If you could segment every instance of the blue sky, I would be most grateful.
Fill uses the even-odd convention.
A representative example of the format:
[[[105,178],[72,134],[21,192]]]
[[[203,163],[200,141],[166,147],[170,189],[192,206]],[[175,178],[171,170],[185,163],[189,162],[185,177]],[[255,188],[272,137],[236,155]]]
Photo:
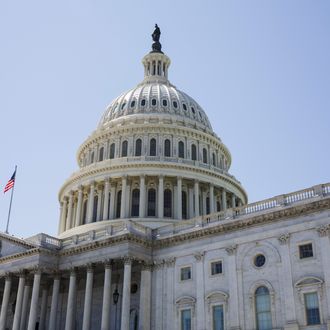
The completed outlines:
[[[172,59],[169,75],[170,81],[198,101],[208,115],[215,131],[231,151],[233,160],[230,172],[240,180],[248,193],[251,202],[330,181],[329,131],[330,115],[330,1],[283,0],[251,1],[126,1],[59,0],[55,1],[34,0],[26,1],[5,0],[0,2],[0,142],[1,146],[0,187],[5,186],[17,163],[18,169],[10,229],[10,233],[20,237],[26,237],[41,232],[56,235],[59,215],[58,192],[65,179],[77,169],[76,152],[79,146],[96,127],[108,103],[122,92],[134,86],[143,79],[142,57],[150,50],[153,26],[157,22],[162,32],[161,40],[164,52]],[[5,230],[10,194],[0,195],[0,230]]]

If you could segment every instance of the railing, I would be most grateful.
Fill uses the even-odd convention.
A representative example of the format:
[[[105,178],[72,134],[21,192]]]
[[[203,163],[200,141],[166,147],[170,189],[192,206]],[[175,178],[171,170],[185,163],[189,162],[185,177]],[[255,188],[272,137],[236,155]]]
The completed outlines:
[[[309,199],[321,198],[330,195],[330,183],[314,186],[309,188],[284,195],[277,196],[272,198],[230,209],[203,216],[198,217],[188,220],[183,220],[177,223],[165,226],[154,230],[152,235],[156,239],[162,238],[165,236],[172,235],[177,233],[191,230],[193,228],[197,228],[205,226],[209,224],[221,221],[229,221],[241,217],[254,214],[260,212],[265,212],[272,209],[280,207],[285,207]]]
[[[25,240],[27,240],[27,241],[37,245],[43,247],[54,249],[59,249],[62,247],[62,243],[61,240],[43,233],[36,235]]]

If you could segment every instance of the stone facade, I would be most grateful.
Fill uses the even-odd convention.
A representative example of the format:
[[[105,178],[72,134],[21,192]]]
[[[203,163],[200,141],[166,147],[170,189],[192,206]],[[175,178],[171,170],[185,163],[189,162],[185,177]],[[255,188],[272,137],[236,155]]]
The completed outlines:
[[[23,240],[1,233],[0,270],[0,329],[86,329],[157,330],[260,329],[330,329],[330,183],[320,185],[247,205],[247,194],[237,179],[229,173],[231,158],[230,152],[213,131],[205,112],[192,98],[175,88],[168,80],[169,58],[162,53],[153,52],[144,57],[145,78],[137,87],[121,95],[108,107],[98,127],[78,150],[77,157],[79,168],[64,184],[59,193],[61,209],[58,238],[43,233]]]

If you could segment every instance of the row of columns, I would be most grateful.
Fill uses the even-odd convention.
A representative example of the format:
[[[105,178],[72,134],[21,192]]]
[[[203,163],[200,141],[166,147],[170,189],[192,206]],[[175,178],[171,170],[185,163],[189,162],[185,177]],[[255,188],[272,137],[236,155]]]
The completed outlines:
[[[86,223],[92,223],[96,211],[96,221],[106,220],[115,218],[116,186],[110,184],[109,178],[105,179],[103,188],[97,190],[97,205],[95,205],[94,200],[96,185],[94,181],[90,183],[87,202],[86,219]],[[215,189],[221,192],[219,203],[221,204],[221,210],[226,210],[228,203],[228,192],[223,188],[215,187],[213,183],[208,183],[208,191],[202,191],[200,182],[195,179],[193,189],[188,188],[188,203],[189,207],[188,218],[202,215],[200,204],[200,195],[202,196],[203,214],[206,215],[206,194],[209,193],[209,208],[211,214],[217,211]],[[82,224],[84,197],[83,186],[79,186],[76,203],[74,200],[74,195],[72,191],[69,194],[68,198],[64,198],[61,207],[61,215],[59,233]],[[128,178],[126,175],[121,178],[121,192],[120,211],[117,212],[121,218],[125,218],[129,217],[131,186],[128,182]],[[139,179],[139,189],[140,193],[139,202],[139,218],[146,218],[147,193],[146,180],[145,175],[141,175]],[[176,198],[173,198],[175,206],[176,213],[174,217],[180,220],[182,219],[182,195],[183,177],[176,177]],[[164,218],[164,175],[158,177],[158,195],[157,200],[158,218]],[[236,206],[237,198],[232,192],[229,196],[231,198],[230,202],[231,206]],[[238,200],[239,204],[242,201]]]
[[[12,329],[15,330],[34,330],[36,326],[39,302],[39,294],[42,274],[38,269],[34,274],[30,310],[28,305],[31,289],[31,283],[26,282],[26,273],[20,273],[16,299],[16,305]],[[141,277],[140,307],[139,322],[139,329],[150,330],[151,288],[151,265],[144,263],[142,268]],[[60,287],[60,278],[59,274],[54,277],[50,312],[48,325],[46,325],[47,304],[48,292],[47,288],[42,289],[41,304],[41,309],[39,323],[39,329],[43,329],[56,330],[57,315]],[[130,296],[131,282],[132,258],[128,257],[124,259],[124,276],[123,281],[121,323],[120,330],[129,330],[130,312]],[[112,294],[111,290],[112,282],[112,262],[109,261],[104,264],[104,278],[101,329],[106,330],[110,329],[110,310]],[[91,329],[91,324],[93,296],[94,268],[92,264],[87,266],[82,329],[87,330]],[[65,325],[65,330],[70,330],[75,328],[75,320],[77,285],[77,272],[74,267],[70,272]],[[6,325],[10,294],[12,285],[12,276],[7,275],[5,279],[5,284],[0,315],[0,330],[6,329]]]

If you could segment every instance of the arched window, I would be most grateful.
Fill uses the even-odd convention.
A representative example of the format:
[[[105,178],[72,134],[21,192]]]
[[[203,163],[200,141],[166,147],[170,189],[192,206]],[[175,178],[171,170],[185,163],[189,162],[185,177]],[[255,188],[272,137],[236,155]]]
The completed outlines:
[[[150,156],[156,156],[156,139],[152,138],[150,141]]]
[[[132,193],[132,198],[131,215],[133,217],[138,217],[139,215],[139,208],[140,190],[138,189],[134,189]]]
[[[135,156],[141,156],[142,150],[142,141],[141,139],[137,139],[136,141],[135,148]]]
[[[148,190],[148,210],[147,215],[150,216],[155,216],[156,214],[156,190],[152,188]]]
[[[197,145],[193,144],[191,146],[191,159],[195,161],[196,159],[197,161],[197,151],[196,146]]]
[[[121,210],[121,201],[122,191],[118,191],[117,196],[116,211],[116,218],[120,218]]]
[[[94,161],[94,150],[91,154],[91,165]]]
[[[126,140],[122,142],[122,152],[121,156],[123,157],[127,157],[128,143],[128,141]]]
[[[99,151],[99,161],[103,161],[104,155],[104,147],[101,147]]]
[[[179,158],[184,158],[184,143],[181,141],[179,141],[178,146],[178,154]]]
[[[98,200],[98,196],[94,196],[93,207],[93,216],[92,221],[95,222],[96,222],[97,218],[97,212]]]
[[[171,155],[171,143],[169,139],[166,139],[164,143],[164,156],[166,157],[170,157]]]
[[[206,165],[207,161],[207,149],[205,148],[203,148],[203,163],[205,163]]]
[[[164,217],[172,217],[172,191],[170,189],[166,189],[164,192]]]
[[[111,193],[109,193],[108,198],[108,211],[107,209],[108,218],[106,219],[110,219],[110,209],[111,197]]]
[[[271,330],[272,328],[271,304],[269,290],[265,286],[261,286],[256,289],[255,294],[255,304],[256,318],[257,330]]]
[[[187,219],[187,195],[185,191],[182,191],[182,217],[183,219]]]
[[[212,162],[213,166],[216,166],[216,156],[214,152],[212,155]]]
[[[87,208],[88,200],[85,200],[83,206],[83,213],[82,220],[82,224],[86,224],[87,220]]]
[[[110,159],[113,159],[115,156],[115,143],[112,143],[110,146]]]

